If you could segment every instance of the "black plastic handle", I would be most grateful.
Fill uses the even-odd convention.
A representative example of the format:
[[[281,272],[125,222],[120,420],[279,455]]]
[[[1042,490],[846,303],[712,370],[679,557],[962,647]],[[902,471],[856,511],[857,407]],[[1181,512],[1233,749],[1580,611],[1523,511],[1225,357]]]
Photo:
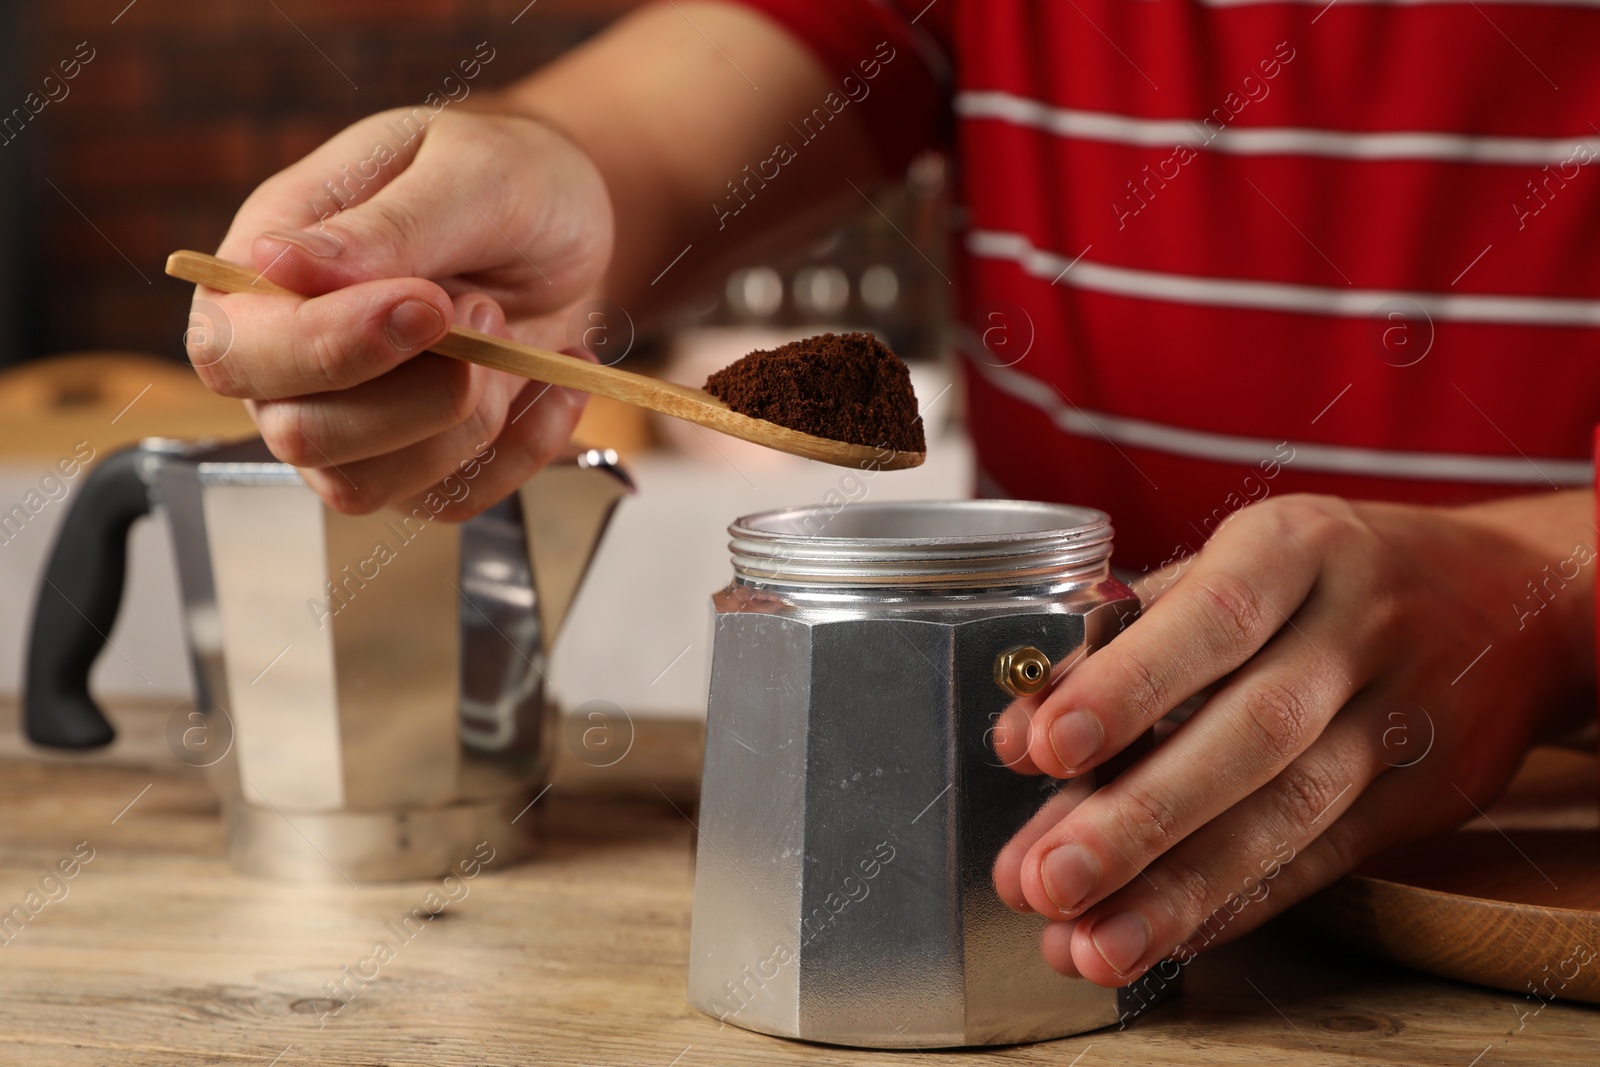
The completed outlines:
[[[24,682],[24,726],[27,737],[36,744],[75,749],[99,747],[112,741],[116,733],[88,692],[89,673],[117,618],[123,593],[129,530],[133,522],[151,512],[151,496],[139,468],[145,452],[137,446],[111,454],[89,472],[63,522],[43,577],[32,621]]]

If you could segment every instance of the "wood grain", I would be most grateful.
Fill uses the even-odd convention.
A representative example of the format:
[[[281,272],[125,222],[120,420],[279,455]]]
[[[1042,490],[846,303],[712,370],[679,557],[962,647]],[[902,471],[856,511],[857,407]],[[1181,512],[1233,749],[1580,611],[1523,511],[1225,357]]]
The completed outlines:
[[[1552,996],[1600,1004],[1600,796],[1594,755],[1547,748],[1534,750],[1505,797],[1489,815],[1458,831],[1392,850],[1304,904],[1300,910],[1307,921],[1365,951],[1434,974],[1509,990],[1527,998],[1521,1010],[1535,1010]]]
[[[894,470],[920,466],[926,453],[898,451],[842,442],[809,434],[730,410],[720,399],[700,390],[487,335],[456,325],[430,351],[537,380],[594,394],[685,420],[725,434],[794,455],[846,467],[873,470]],[[294,295],[250,269],[199,252],[179,251],[169,256],[165,270],[169,275],[223,291]]]
[[[1518,1025],[1524,999],[1364,961],[1281,920],[1193,963],[1183,995],[1130,1025],[1053,1042],[977,1052],[893,1053],[847,1050],[779,1040],[724,1026],[687,1008],[684,991],[692,869],[690,809],[666,804],[548,797],[535,807],[545,844],[536,859],[515,868],[490,865],[368,981],[335,998],[325,986],[362,963],[437,883],[374,887],[283,885],[238,877],[221,860],[222,834],[210,792],[199,773],[113,765],[8,761],[0,764],[0,907],[11,907],[80,841],[96,850],[61,900],[48,905],[0,949],[0,1060],[74,1067],[202,1065],[566,1065],[682,1067],[813,1064],[1052,1065],[1422,1065],[1591,1064],[1600,1011],[1557,1001]]]

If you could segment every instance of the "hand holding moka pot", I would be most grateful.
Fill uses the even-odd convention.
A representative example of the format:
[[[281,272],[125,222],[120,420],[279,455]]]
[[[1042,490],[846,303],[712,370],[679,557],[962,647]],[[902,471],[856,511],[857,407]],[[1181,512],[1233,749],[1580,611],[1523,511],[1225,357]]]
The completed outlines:
[[[169,521],[197,696],[188,718],[176,711],[168,736],[182,759],[207,768],[223,802],[232,862],[248,873],[300,880],[391,881],[440,875],[482,840],[510,859],[527,854],[529,820],[516,821],[549,764],[549,721],[541,667],[615,505],[632,487],[609,453],[585,451],[548,467],[510,497],[463,524],[438,521],[426,505],[353,517],[331,510],[258,440],[225,445],[151,440],[105,458],[83,484],[52,553],[35,613],[27,659],[25,727],[30,740],[55,747],[90,748],[109,743],[114,732],[86,690],[89,673],[120,608],[128,529],[159,506]],[[482,448],[445,481],[446,492],[465,494],[494,451]]]
[[[1068,781],[1018,771],[1026,732],[1011,716],[1139,614],[1139,600],[1110,570],[1112,528],[1103,512],[1054,504],[983,500],[877,503],[793,508],[744,517],[730,527],[734,580],[712,598],[716,616],[688,983],[691,1004],[726,1023],[802,1040],[871,1047],[924,1048],[1038,1041],[1116,1024],[1176,988],[1176,980],[1111,989],[1054,973],[1038,951],[1045,918],[1008,909],[996,890],[996,860],[1033,828],[1058,819],[1116,772],[1113,765]]]

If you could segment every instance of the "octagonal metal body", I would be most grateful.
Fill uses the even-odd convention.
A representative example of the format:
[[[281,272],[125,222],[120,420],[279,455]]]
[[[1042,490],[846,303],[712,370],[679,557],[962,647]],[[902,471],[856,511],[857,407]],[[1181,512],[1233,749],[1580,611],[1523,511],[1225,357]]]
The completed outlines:
[[[994,750],[996,722],[1014,699],[995,682],[995,659],[1010,648],[1033,645],[1059,667],[1106,643],[1139,610],[1135,595],[1103,567],[1092,579],[1004,590],[806,592],[738,580],[714,596],[716,622],[696,871],[688,996],[695,1007],[728,1023],[774,1035],[860,1047],[941,1047],[1038,1041],[1117,1023],[1120,992],[1055,974],[1040,955],[1041,916],[1012,913],[996,895],[991,872],[999,850],[1059,792],[1080,799],[1094,789],[1091,775],[1067,783],[1011,771]]]

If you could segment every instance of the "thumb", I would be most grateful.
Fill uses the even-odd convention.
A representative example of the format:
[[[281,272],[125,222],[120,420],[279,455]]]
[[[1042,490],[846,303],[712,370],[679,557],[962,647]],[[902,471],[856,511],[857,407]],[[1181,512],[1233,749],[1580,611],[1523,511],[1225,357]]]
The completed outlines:
[[[559,310],[591,288],[604,268],[611,241],[610,201],[601,176],[591,161],[562,137],[528,120],[472,114],[440,117],[430,125],[409,162],[381,186],[365,185],[337,211],[312,222],[302,213],[293,225],[265,224],[249,236],[251,258],[256,269],[277,284],[306,295],[320,295],[361,282],[414,276],[443,283],[451,290],[482,290],[523,317]]]

